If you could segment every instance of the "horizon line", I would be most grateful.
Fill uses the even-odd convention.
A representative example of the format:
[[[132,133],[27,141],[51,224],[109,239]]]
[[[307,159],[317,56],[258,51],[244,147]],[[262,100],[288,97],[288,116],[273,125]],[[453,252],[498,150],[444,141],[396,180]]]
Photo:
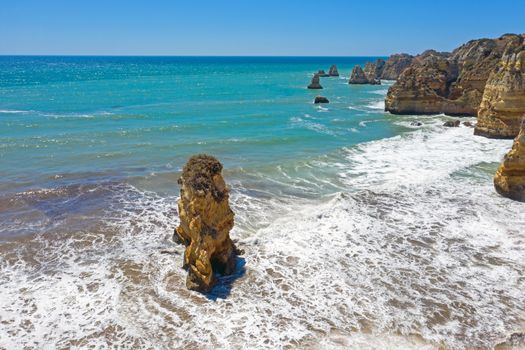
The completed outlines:
[[[247,57],[245,58],[254,57],[272,57],[281,58],[297,57],[320,58],[329,57],[333,58],[364,57],[388,57],[392,54],[386,55],[154,55],[132,54],[127,54],[123,55],[119,54],[0,54],[0,57]]]

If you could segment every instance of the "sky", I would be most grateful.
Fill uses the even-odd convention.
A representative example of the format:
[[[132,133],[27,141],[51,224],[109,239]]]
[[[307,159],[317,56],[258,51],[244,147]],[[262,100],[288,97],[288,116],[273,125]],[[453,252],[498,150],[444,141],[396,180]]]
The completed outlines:
[[[28,54],[37,55],[177,55],[292,56],[383,56],[398,52],[418,53],[430,48],[442,51],[449,51],[472,38],[497,37],[505,33],[525,33],[525,0],[498,1],[480,0],[364,0],[185,0],[0,0],[0,55]]]

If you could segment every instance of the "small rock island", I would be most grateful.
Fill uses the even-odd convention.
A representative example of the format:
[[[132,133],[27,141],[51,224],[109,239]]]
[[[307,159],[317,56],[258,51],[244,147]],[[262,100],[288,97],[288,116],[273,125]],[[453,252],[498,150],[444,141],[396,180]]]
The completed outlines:
[[[349,84],[364,84],[379,85],[380,81],[374,78],[370,79],[369,78],[365,73],[361,67],[360,65],[355,65],[353,69],[349,80]]]
[[[234,272],[238,252],[228,233],[234,226],[234,214],[229,205],[229,191],[221,174],[223,166],[217,159],[211,156],[202,154],[191,157],[183,169],[182,174],[178,181],[181,187],[178,205],[180,224],[176,229],[174,235],[174,240],[186,246],[183,267],[188,270],[186,285],[188,289],[194,290],[205,293],[210,292],[216,282],[215,273],[228,275]]]
[[[320,76],[317,72],[312,78],[311,82],[308,86],[308,89],[323,89],[323,88],[320,83]]]

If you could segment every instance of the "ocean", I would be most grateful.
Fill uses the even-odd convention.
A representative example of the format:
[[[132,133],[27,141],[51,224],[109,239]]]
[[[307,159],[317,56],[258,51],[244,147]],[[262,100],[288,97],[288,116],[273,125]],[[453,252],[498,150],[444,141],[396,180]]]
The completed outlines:
[[[512,142],[474,136],[472,127],[444,128],[448,116],[395,116],[384,112],[384,97],[392,81],[375,86],[346,84],[353,65],[376,59],[372,57],[72,57],[0,56],[0,348],[193,349],[387,349],[490,348],[525,327],[525,215],[523,204],[496,195],[492,183],[493,174]],[[230,188],[236,223],[230,235],[245,252],[233,276],[221,278],[218,287],[208,296],[186,290],[181,247],[171,240],[177,223],[178,177],[187,158],[196,153],[214,154],[224,165],[224,176]],[[306,90],[312,73],[336,63],[342,76],[321,79],[324,90]],[[316,95],[327,96],[329,104],[313,105]]]

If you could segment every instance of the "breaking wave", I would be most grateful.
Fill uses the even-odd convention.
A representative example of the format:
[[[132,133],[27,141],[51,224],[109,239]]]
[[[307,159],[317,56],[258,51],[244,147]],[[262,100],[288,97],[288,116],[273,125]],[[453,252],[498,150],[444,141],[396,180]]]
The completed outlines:
[[[55,225],[46,234],[14,239],[0,246],[0,344],[9,348],[54,346],[58,347],[131,348],[365,348],[490,348],[523,325],[525,319],[524,282],[525,239],[523,205],[495,195],[491,182],[492,173],[511,142],[474,137],[470,128],[440,128],[440,116],[428,117],[426,127],[391,138],[364,143],[314,160],[287,164],[270,169],[244,170],[225,174],[233,187],[231,199],[237,222],[232,234],[246,254],[239,262],[235,283],[224,278],[215,292],[207,296],[188,291],[184,285],[185,271],[181,269],[183,248],[174,244],[170,238],[177,223],[176,196],[163,196],[128,185],[114,183],[52,192],[25,193],[13,197],[10,205],[22,199],[44,218],[52,218]],[[69,215],[56,221],[57,210],[40,205],[42,196],[70,209],[58,211]],[[99,199],[104,210],[89,210],[82,206]],[[291,122],[318,129],[305,119],[299,117]],[[95,223],[87,227],[73,224],[87,217]],[[67,206],[76,197],[77,205]]]

